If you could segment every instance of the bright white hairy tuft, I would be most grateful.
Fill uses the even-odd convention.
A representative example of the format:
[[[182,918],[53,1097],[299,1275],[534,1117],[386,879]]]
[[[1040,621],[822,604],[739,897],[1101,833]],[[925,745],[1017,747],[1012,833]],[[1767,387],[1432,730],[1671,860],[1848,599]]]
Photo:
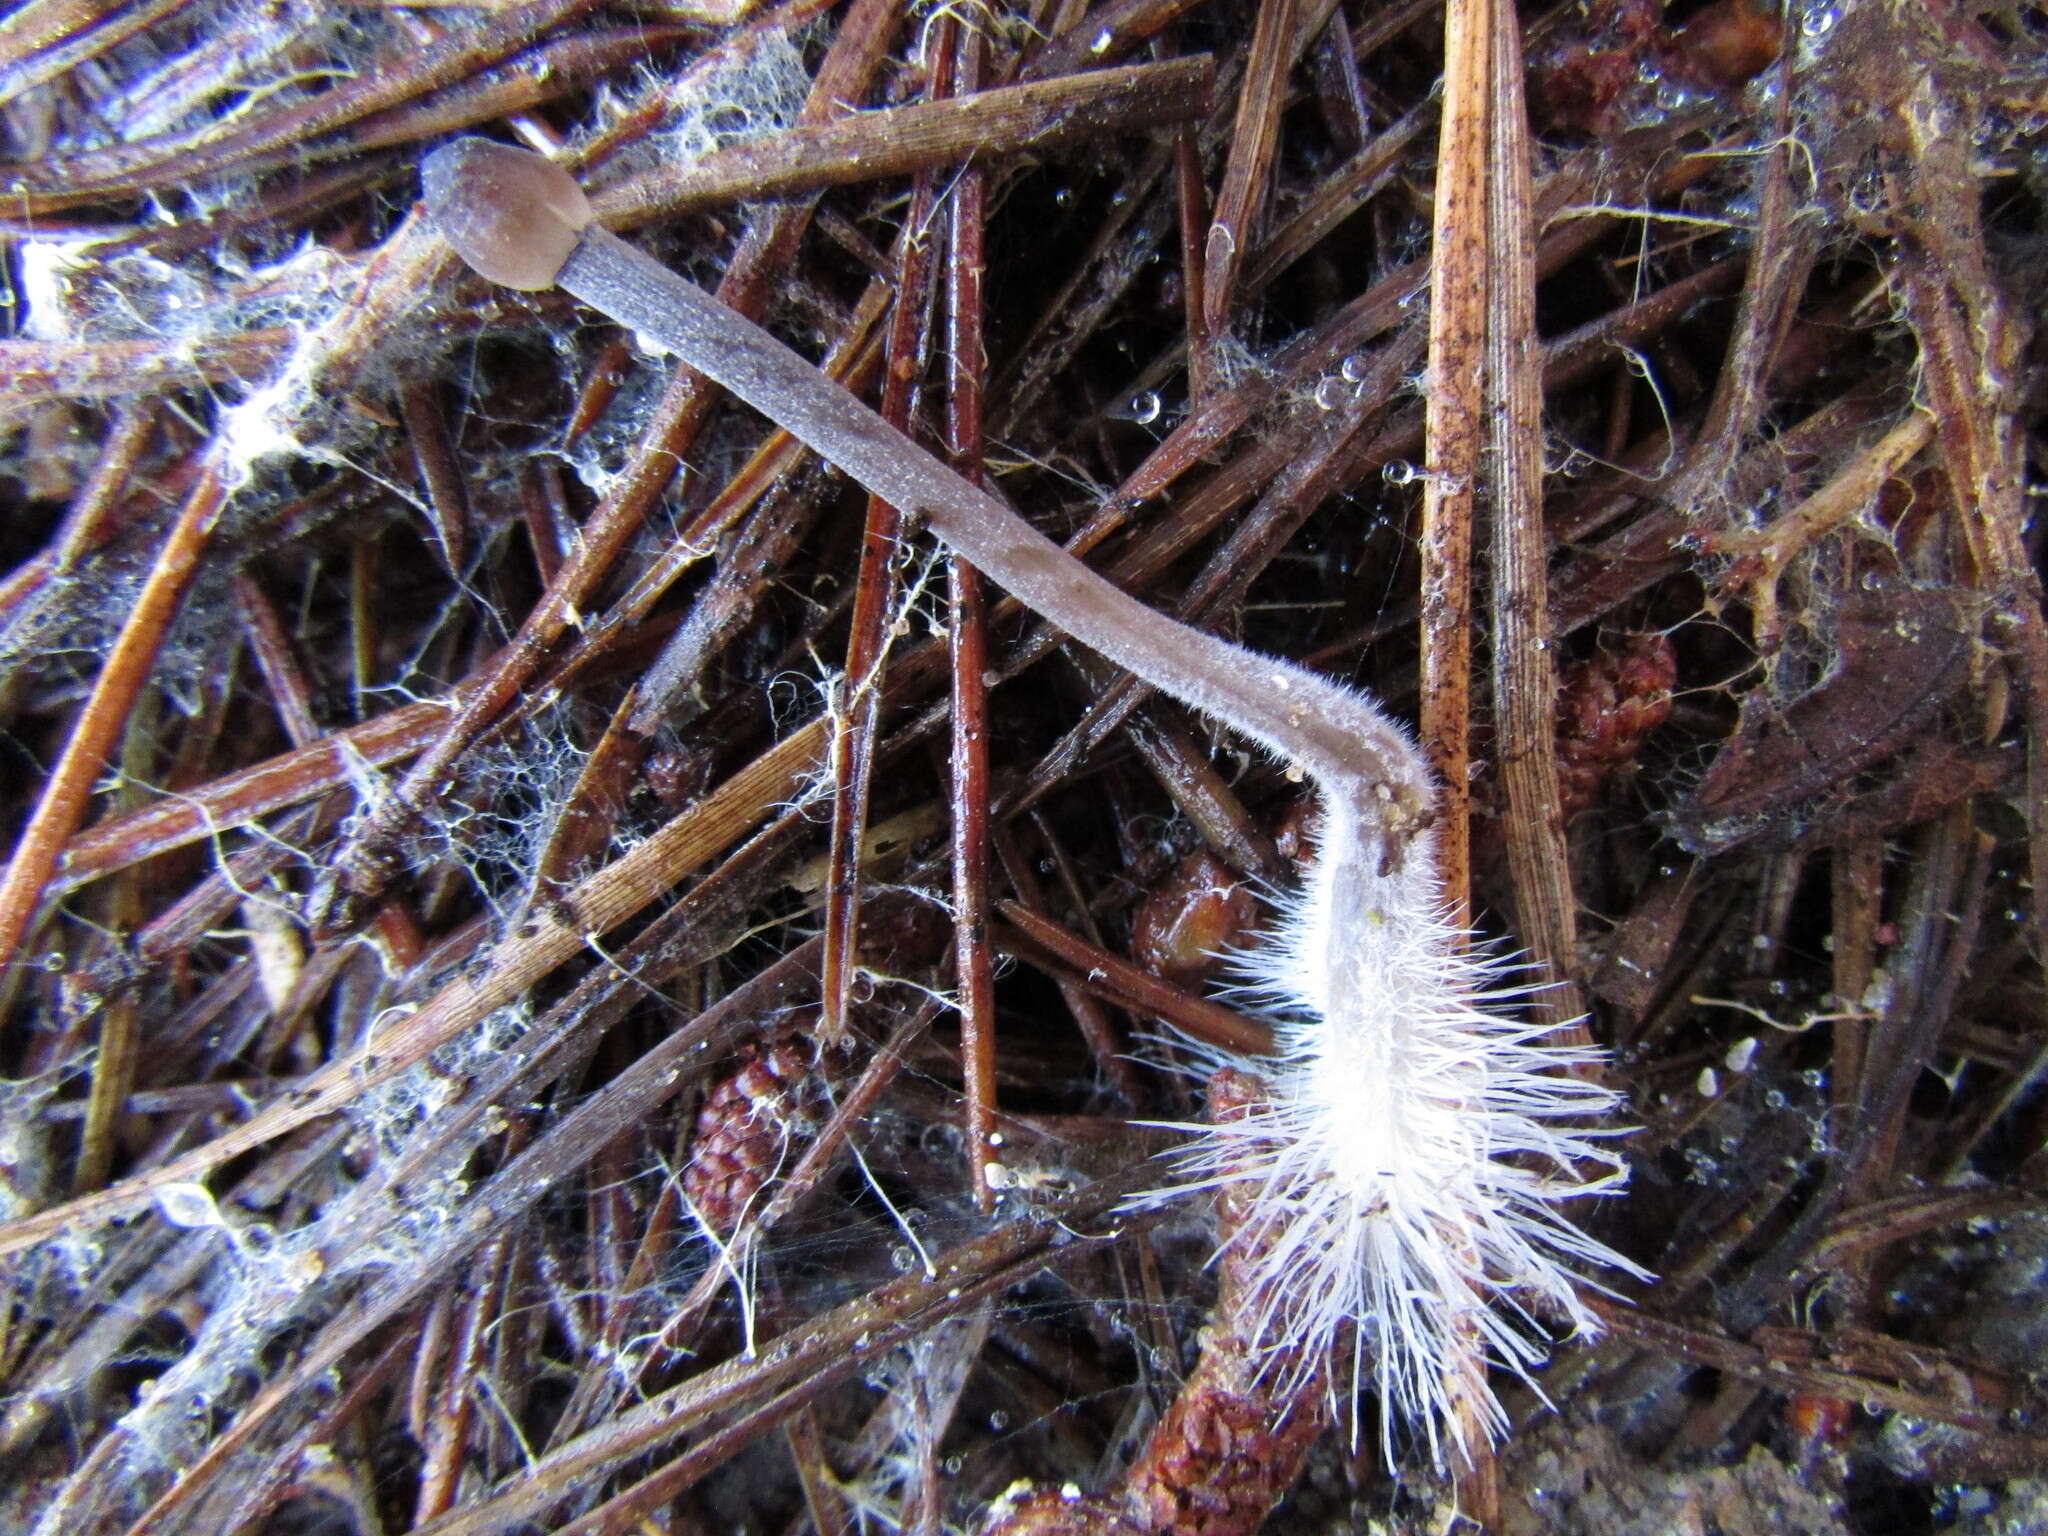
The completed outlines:
[[[1485,1380],[1483,1355],[1526,1378],[1545,1355],[1531,1310],[1595,1333],[1598,1321],[1580,1298],[1572,1263],[1643,1272],[1566,1221],[1560,1202],[1617,1190],[1626,1168],[1598,1139],[1618,1132],[1594,1124],[1618,1104],[1614,1092],[1580,1074],[1600,1057],[1506,1011],[1531,990],[1445,918],[1430,832],[1384,833],[1377,818],[1325,793],[1323,837],[1310,878],[1265,942],[1234,957],[1246,984],[1236,993],[1274,1023],[1279,1054],[1259,1060],[1209,1051],[1209,1063],[1247,1070],[1265,1083],[1265,1103],[1230,1123],[1186,1127],[1199,1138],[1177,1155],[1185,1181],[1147,1199],[1244,1180],[1259,1187],[1248,1219],[1232,1239],[1255,1257],[1250,1334],[1269,1367],[1302,1382],[1326,1363],[1351,1322],[1351,1390],[1376,1389],[1382,1405],[1382,1445],[1390,1460],[1397,1424],[1414,1424],[1438,1462],[1474,1420],[1496,1437],[1507,1425]]]

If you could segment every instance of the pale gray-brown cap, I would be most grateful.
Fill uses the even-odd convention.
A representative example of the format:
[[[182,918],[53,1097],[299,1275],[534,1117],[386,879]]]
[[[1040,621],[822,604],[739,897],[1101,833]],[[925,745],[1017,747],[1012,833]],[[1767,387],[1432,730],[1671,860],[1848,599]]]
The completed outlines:
[[[441,147],[428,157],[421,172],[425,204],[438,229],[465,262],[488,280],[517,290],[550,288],[594,215],[585,194],[567,170],[540,155],[482,138],[465,136]]]

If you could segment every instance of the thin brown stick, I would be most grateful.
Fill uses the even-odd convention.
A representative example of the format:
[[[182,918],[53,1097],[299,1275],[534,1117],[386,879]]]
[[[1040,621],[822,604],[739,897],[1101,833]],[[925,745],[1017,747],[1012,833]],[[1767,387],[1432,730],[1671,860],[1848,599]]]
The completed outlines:
[[[1460,928],[1470,921],[1470,779],[1471,555],[1482,451],[1487,438],[1485,364],[1491,306],[1489,272],[1490,155],[1494,146],[1494,52],[1501,38],[1496,13],[1514,11],[1510,0],[1446,0],[1443,116],[1435,188],[1426,414],[1427,467],[1421,529],[1422,644],[1420,734],[1441,786],[1437,848],[1446,908]],[[1481,1420],[1486,1393],[1483,1347],[1468,1323],[1444,1365],[1445,1395],[1463,1453],[1457,1471],[1458,1505],[1485,1527],[1497,1517],[1496,1465]]]
[[[996,908],[1015,931],[998,933],[997,944],[1058,972],[1062,970],[1120,1004],[1156,1017],[1200,1041],[1243,1055],[1269,1054],[1274,1048],[1271,1029],[1259,1021],[1184,992],[1121,957],[1093,945],[1017,902],[1001,901]]]
[[[1065,971],[1054,973],[1054,980],[1103,1077],[1126,1103],[1134,1105],[1140,1101],[1137,1078],[1117,1031],[1104,1008],[1089,991]],[[1052,920],[1046,898],[1028,857],[1021,851],[1011,828],[1001,827],[994,832],[993,845],[1019,905],[1051,924]]]
[[[869,495],[860,549],[844,671],[839,682],[829,760],[833,809],[824,915],[825,945],[820,997],[826,1038],[844,1035],[849,992],[855,967],[861,871],[891,624],[896,620],[900,588],[896,571],[902,548],[903,510],[880,495]],[[921,376],[928,328],[932,252],[926,232],[936,212],[937,184],[931,173],[920,173],[914,184],[897,253],[894,309],[885,347],[880,415],[900,432],[910,430],[915,381]]]
[[[264,590],[251,576],[239,575],[232,581],[237,601],[242,613],[244,630],[285,735],[295,748],[303,748],[318,742],[323,735],[314,717],[307,682],[296,660],[282,618]]]
[[[1426,468],[1421,532],[1422,636],[1420,735],[1441,786],[1437,844],[1448,918],[1460,928],[1469,922],[1471,566],[1472,532],[1481,448],[1485,440],[1483,373],[1487,306],[1487,171],[1492,73],[1492,0],[1447,0],[1443,107],[1438,149],[1430,285]]]
[[[599,217],[610,227],[627,228],[676,214],[746,200],[785,197],[844,184],[945,169],[965,159],[976,163],[1041,151],[1112,132],[1137,132],[1184,121],[1206,111],[1214,67],[1205,55],[1159,63],[1107,70],[868,112],[841,122],[811,124],[744,142],[681,166],[646,172],[592,196]]]
[[[1190,338],[1195,397],[1202,398],[1213,392],[1219,360],[1216,350],[1227,337],[1230,312],[1238,297],[1238,276],[1256,241],[1273,172],[1281,110],[1285,103],[1287,67],[1295,47],[1297,0],[1261,0],[1247,58],[1229,159],[1203,243],[1200,330]]]
[[[996,1114],[993,952],[989,941],[990,795],[987,619],[983,580],[971,563],[955,553],[948,557],[951,718],[949,804],[955,937],[954,964],[960,1021],[971,1189],[984,1213],[994,1210],[985,1165],[992,1159]],[[986,171],[970,165],[952,189],[948,206],[947,261],[945,270],[947,447],[949,464],[973,485],[985,484],[983,424],[985,223],[988,179]],[[949,66],[939,88],[968,98],[981,90],[985,60],[980,34],[949,17],[931,43]]]
[[[65,844],[82,819],[96,778],[120,733],[132,705],[147,681],[154,659],[198,567],[206,543],[226,501],[226,489],[216,469],[209,464],[187,498],[159,550],[149,574],[19,838],[0,888],[0,970],[12,966],[29,934],[35,912]]]
[[[446,705],[433,701],[405,706],[207,784],[159,800],[133,812],[104,821],[76,835],[66,846],[53,889],[66,892],[121,868],[254,822],[263,817],[346,786],[357,767],[385,767],[423,750],[448,714]]]
[[[451,574],[460,580],[468,545],[469,507],[466,487],[456,456],[438,386],[425,380],[413,383],[401,392],[400,402],[413,459],[425,492],[425,502],[443,557]]]
[[[1485,387],[1488,462],[1491,467],[1493,688],[1498,774],[1506,802],[1502,823],[1520,933],[1545,985],[1536,997],[1537,1014],[1581,1045],[1589,1045],[1577,982],[1576,903],[1568,865],[1557,757],[1557,677],[1547,603],[1548,544],[1543,523],[1543,357],[1535,325],[1535,237],[1521,42],[1513,4],[1492,6],[1490,149],[1487,160],[1488,314]]]
[[[75,1196],[103,1186],[113,1166],[124,1103],[136,1080],[142,1037],[142,1021],[138,996],[130,990],[110,1001],[101,1014],[71,1191]],[[121,779],[116,803],[132,803],[140,794],[139,784],[150,777],[159,743],[160,712],[151,693],[143,692],[127,717],[121,754]],[[124,938],[134,932],[146,908],[141,883],[131,870],[105,891],[105,922],[111,933]]]

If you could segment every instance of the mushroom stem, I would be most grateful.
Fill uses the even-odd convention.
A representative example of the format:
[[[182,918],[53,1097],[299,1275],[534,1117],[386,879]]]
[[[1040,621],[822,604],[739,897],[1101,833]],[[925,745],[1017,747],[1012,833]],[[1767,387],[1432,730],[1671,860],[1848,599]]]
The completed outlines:
[[[1372,698],[1293,664],[1240,647],[1147,608],[1040,533],[1002,498],[965,480],[765,331],[596,224],[572,178],[542,157],[475,139],[439,150],[426,167],[428,202],[451,243],[482,273],[536,288],[552,281],[726,387],[904,513],[924,519],[948,544],[1037,613],[1124,668],[1305,769],[1323,795],[1323,820],[1315,866],[1277,931],[1239,963],[1274,1012],[1280,1058],[1255,1067],[1271,1086],[1257,1114],[1207,1131],[1182,1166],[1196,1184],[1257,1183],[1248,1240],[1256,1247],[1252,1335],[1275,1370],[1318,1370],[1349,1321],[1374,1334],[1373,1377],[1394,1419],[1414,1413],[1438,1450],[1440,1424],[1459,1437],[1473,1414],[1495,1431],[1506,1421],[1478,1379],[1474,1340],[1526,1375],[1541,1350],[1487,1304],[1506,1285],[1540,1299],[1585,1330],[1597,1327],[1564,1262],[1626,1264],[1557,1215],[1559,1201],[1616,1187],[1620,1162],[1559,1120],[1601,1115],[1614,1095],[1577,1075],[1594,1057],[1500,1013],[1502,972],[1445,921],[1430,829],[1436,790],[1422,753]]]
[[[769,333],[597,224],[581,191],[563,168],[530,152],[471,137],[453,142],[430,157],[423,176],[429,209],[457,252],[483,275],[516,287],[561,287],[719,383],[906,514],[926,521],[941,538],[1032,610],[1145,681],[1256,740],[1278,757],[1301,765],[1331,799],[1380,832],[1378,856],[1398,862],[1412,836],[1428,824],[1435,796],[1422,756],[1370,698],[1304,669],[1186,626],[1129,596],[1041,533],[1005,501],[959,475]]]

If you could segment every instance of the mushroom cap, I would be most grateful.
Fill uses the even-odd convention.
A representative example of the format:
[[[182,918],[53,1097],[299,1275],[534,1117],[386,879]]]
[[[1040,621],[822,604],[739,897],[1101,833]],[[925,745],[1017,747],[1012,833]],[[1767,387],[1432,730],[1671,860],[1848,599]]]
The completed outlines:
[[[463,137],[441,147],[428,157],[422,169],[423,195],[431,217],[447,241],[470,267],[492,282],[524,291],[550,288],[594,215],[585,194],[567,170],[538,154],[478,137]]]

